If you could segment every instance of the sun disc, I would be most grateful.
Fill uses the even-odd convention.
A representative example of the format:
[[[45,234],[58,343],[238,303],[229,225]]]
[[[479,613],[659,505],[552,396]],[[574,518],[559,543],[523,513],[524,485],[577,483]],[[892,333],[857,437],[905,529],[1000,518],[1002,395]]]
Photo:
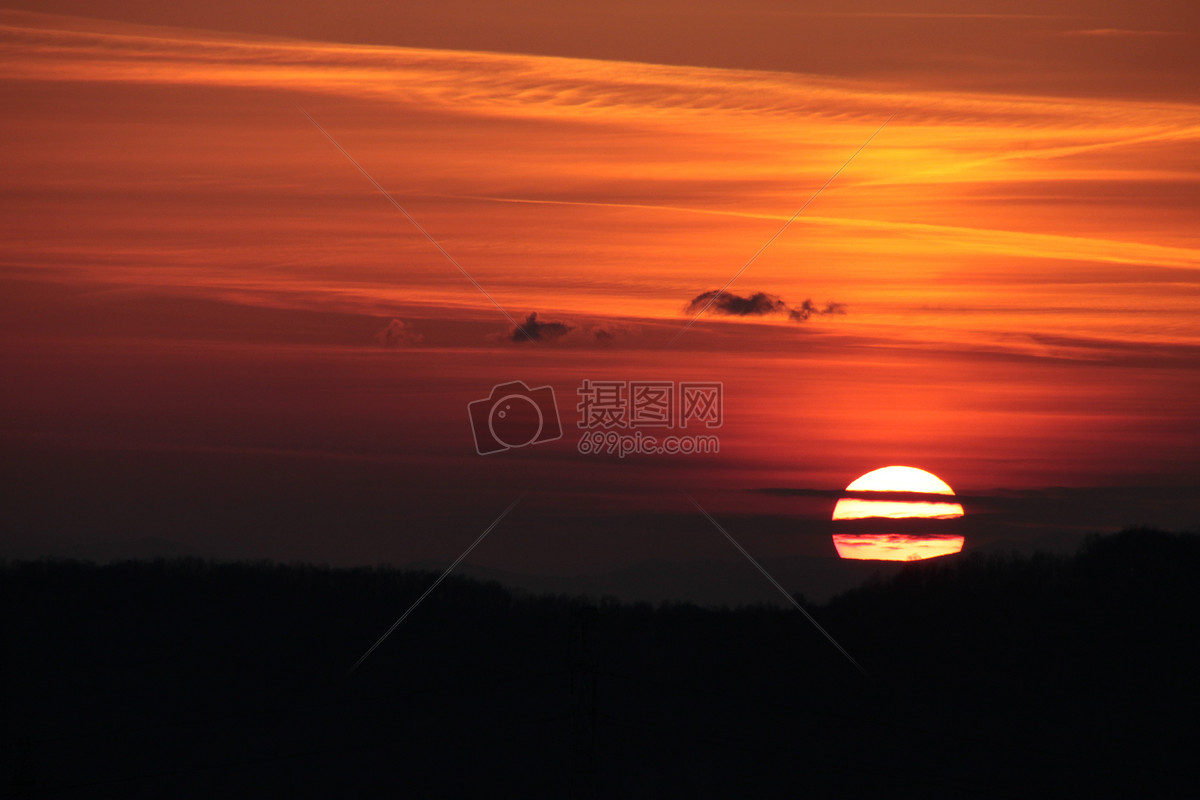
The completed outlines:
[[[849,491],[895,491],[934,494],[954,495],[950,486],[935,475],[927,471],[907,466],[888,466],[862,475],[845,488]]]
[[[933,473],[909,466],[889,466],[866,473],[849,484],[845,491],[855,493],[839,499],[833,511],[835,547],[840,558],[862,560],[920,560],[961,552],[965,538],[953,531],[954,522],[965,515],[960,503],[940,499],[955,494],[948,484]],[[894,526],[915,523],[917,528],[908,527],[906,533],[896,532]]]

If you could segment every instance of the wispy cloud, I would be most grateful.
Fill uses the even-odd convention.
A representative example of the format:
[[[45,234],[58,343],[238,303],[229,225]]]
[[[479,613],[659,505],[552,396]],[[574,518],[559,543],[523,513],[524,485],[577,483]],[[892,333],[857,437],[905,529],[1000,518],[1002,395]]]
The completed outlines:
[[[402,320],[393,318],[385,328],[376,334],[376,338],[383,347],[394,348],[418,344],[423,341],[423,336],[413,330],[410,324]]]
[[[494,53],[335,44],[137,26],[0,11],[0,38],[13,91],[87,98],[89,104],[43,103],[12,123],[33,157],[12,165],[4,187],[24,195],[42,227],[5,244],[7,262],[103,275],[106,280],[206,292],[254,289],[257,303],[362,312],[378,327],[396,313],[439,341],[476,342],[491,329],[494,341],[526,329],[542,340],[607,343],[626,319],[643,325],[651,342],[656,322],[678,317],[680,299],[725,279],[752,247],[837,165],[886,112],[899,111],[883,136],[756,267],[752,278],[778,293],[726,298],[715,313],[803,320],[844,311],[838,304],[783,301],[812,295],[853,299],[854,335],[895,346],[947,343],[1046,357],[1077,356],[1086,349],[1059,344],[1097,334],[1097,283],[1157,299],[1103,332],[1116,346],[1157,336],[1165,347],[1193,346],[1195,320],[1166,302],[1194,290],[1200,250],[1186,232],[1197,197],[1189,157],[1200,137],[1200,105],[957,91],[916,91],[873,82],[780,73]],[[394,190],[509,307],[554,308],[553,320],[534,315],[510,331],[479,319],[455,275],[425,267],[437,253],[397,225],[393,214],[323,151],[292,106],[295,94],[328,107],[328,125]],[[202,107],[212,137],[198,137],[141,101],[164,86]],[[68,170],[53,136],[80,129],[90,151],[73,156],[95,168]],[[1021,336],[993,310],[997,291],[1027,287],[1001,296],[1023,309]],[[407,323],[388,332],[359,327],[356,340],[408,343],[414,334]],[[63,237],[57,220],[83,216],[90,213],[96,236]],[[94,112],[110,100],[114,109],[144,108],[147,116],[133,120]],[[207,235],[216,208],[229,209],[221,238]],[[143,220],[144,236],[117,235],[130,220]],[[87,201],[99,190],[110,200],[102,210]],[[403,129],[393,125],[397,108],[406,112]],[[803,268],[815,255],[821,270]]]
[[[798,119],[827,118],[878,120],[882,108],[899,112],[896,125],[915,122],[1014,119],[1037,125],[1071,115],[1075,124],[1127,116],[1138,105],[1119,101],[1072,101],[967,93],[899,91],[860,81],[772,72],[678,66],[482,52],[341,44],[201,33],[178,29],[122,26],[26,12],[0,11],[0,39],[8,51],[7,75],[30,80],[211,85],[293,90],[450,109],[456,113],[530,117],[639,117],[648,112],[668,112],[679,121],[715,116],[731,132],[745,127],[732,124],[740,114],[760,117],[759,123],[781,128]]]
[[[1111,38],[1142,37],[1154,37],[1177,36],[1182,34],[1176,31],[1142,30],[1111,28],[1096,28],[1092,29],[1082,29],[1062,31],[1058,35],[1067,36]]]

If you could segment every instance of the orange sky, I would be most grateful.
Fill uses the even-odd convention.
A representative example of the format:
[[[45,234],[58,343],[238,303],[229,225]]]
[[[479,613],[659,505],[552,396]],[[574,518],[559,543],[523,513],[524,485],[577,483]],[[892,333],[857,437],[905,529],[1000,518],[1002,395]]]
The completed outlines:
[[[928,467],[967,494],[1001,487],[1195,485],[1200,471],[1200,160],[1196,12],[1187,4],[1091,3],[967,4],[862,3],[846,15],[829,4],[713,3],[610,5],[520,3],[505,16],[465,2],[395,14],[388,3],[282,14],[267,4],[180,3],[153,13],[133,3],[29,3],[61,15],[0,10],[3,166],[0,270],[7,441],[26,447],[294,453],[321,459],[390,458],[427,493],[449,492],[465,474],[502,507],[508,481],[550,482],[560,498],[622,496],[636,510],[655,486],[704,489],[717,510],[746,511],[742,490],[792,486],[837,490],[856,475],[892,462]],[[565,420],[573,420],[573,390],[582,378],[724,380],[727,397],[721,456],[613,466],[577,455],[570,441],[487,463],[474,454],[464,406],[504,379],[556,386]],[[845,315],[707,317],[672,345],[691,298],[719,287],[890,117],[891,121],[729,291],[844,304]],[[553,344],[507,342],[510,325],[303,117],[302,105],[518,320],[532,312],[573,329]],[[395,318],[410,335],[390,349],[375,338]]]

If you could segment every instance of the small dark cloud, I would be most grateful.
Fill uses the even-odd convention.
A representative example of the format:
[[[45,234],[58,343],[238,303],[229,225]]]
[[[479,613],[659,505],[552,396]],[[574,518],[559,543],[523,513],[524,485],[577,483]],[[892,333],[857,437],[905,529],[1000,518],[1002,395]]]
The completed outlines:
[[[423,341],[423,336],[414,332],[409,324],[399,319],[393,318],[386,327],[375,335],[377,340],[383,347],[392,348],[413,345]]]
[[[847,313],[845,305],[841,303],[829,302],[823,306],[819,306],[810,299],[806,299],[799,306],[791,306],[778,296],[764,292],[758,292],[748,296],[742,296],[727,292],[713,290],[697,295],[687,304],[686,311],[692,315],[704,310],[709,310],[719,314],[731,316],[761,316],[775,314],[781,314],[796,322],[803,322],[815,316]]]
[[[689,302],[686,310],[693,314],[703,309],[711,310],[719,314],[734,316],[759,316],[775,313],[784,313],[789,309],[779,296],[761,292],[745,297],[731,293],[712,290],[698,295]]]
[[[834,314],[843,315],[847,313],[845,305],[841,303],[829,302],[822,307],[817,306],[811,299],[806,299],[801,305],[788,310],[788,315],[791,320],[799,322],[807,321],[811,317],[817,315],[829,315]]]
[[[531,312],[522,325],[513,328],[508,338],[513,342],[538,341],[553,341],[559,339],[574,330],[575,326],[568,323],[556,321],[540,321],[536,312]]]

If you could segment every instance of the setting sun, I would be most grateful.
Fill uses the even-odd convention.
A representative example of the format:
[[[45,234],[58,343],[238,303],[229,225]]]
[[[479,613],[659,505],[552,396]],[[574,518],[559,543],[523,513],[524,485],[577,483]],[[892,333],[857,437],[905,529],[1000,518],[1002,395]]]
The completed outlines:
[[[845,559],[868,560],[918,560],[960,552],[965,539],[959,534],[920,531],[915,533],[881,532],[875,527],[863,531],[859,526],[872,520],[886,520],[889,526],[920,520],[938,521],[930,524],[939,524],[964,517],[964,510],[959,503],[942,501],[927,496],[953,496],[953,491],[948,484],[932,473],[909,466],[889,466],[869,472],[850,483],[845,490],[853,494],[839,499],[832,516],[835,524],[854,521],[856,528],[853,532],[837,532],[832,537],[839,556]]]

